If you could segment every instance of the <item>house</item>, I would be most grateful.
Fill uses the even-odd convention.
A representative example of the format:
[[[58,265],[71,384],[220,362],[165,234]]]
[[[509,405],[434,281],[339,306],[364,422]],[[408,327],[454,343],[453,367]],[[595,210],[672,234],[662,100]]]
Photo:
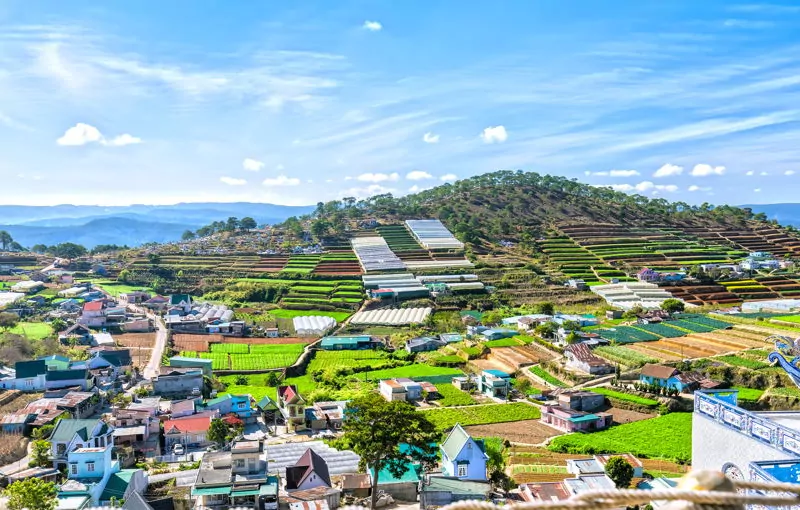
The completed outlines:
[[[565,287],[566,287],[582,291],[587,290],[589,288],[585,281],[581,279],[570,279],[566,282]]]
[[[159,373],[153,380],[153,390],[156,395],[173,397],[185,397],[191,395],[200,395],[204,387],[203,372],[201,368],[182,368],[163,366],[159,369]]]
[[[407,460],[401,462],[403,472],[401,476],[396,476],[385,466],[378,472],[373,468],[368,466],[368,472],[373,480],[377,475],[377,489],[391,495],[395,499],[403,501],[416,501],[419,487],[421,480],[421,473],[422,469],[420,464]]]
[[[114,437],[115,445],[132,448],[136,452],[148,456],[157,455],[159,451],[160,421],[148,409],[127,409],[113,408],[110,423],[114,428]]]
[[[575,342],[584,343],[591,346],[596,346],[602,343],[609,343],[606,339],[601,338],[600,334],[575,330],[567,330],[560,326],[555,333],[556,344],[560,346],[567,345],[568,343],[567,339],[573,334],[575,338]]]
[[[421,509],[437,508],[461,501],[473,500],[482,502],[488,500],[492,489],[490,482],[481,480],[466,480],[455,478],[429,475],[421,485],[419,497]]]
[[[178,400],[171,400],[169,403],[169,412],[171,419],[194,415],[197,403],[201,402],[201,396]]]
[[[203,447],[208,444],[207,435],[212,420],[211,416],[191,416],[187,417],[168,420],[164,422],[163,427],[164,444],[166,452],[172,452],[174,445],[179,444],[183,445],[186,449]]]
[[[113,349],[102,348],[91,351],[91,357],[86,363],[90,370],[105,369],[111,369],[115,378],[131,368],[132,364],[132,357],[129,349]]]
[[[324,350],[362,350],[375,348],[380,343],[368,335],[362,335],[358,336],[336,336],[324,337],[320,342],[320,348]]]
[[[342,426],[345,412],[347,405],[347,401],[328,401],[326,402],[315,402],[313,406],[305,408],[305,413],[306,427],[314,432],[322,430],[340,430]]]
[[[95,386],[95,379],[88,369],[85,365],[81,366],[76,364],[72,364],[71,368],[63,370],[48,370],[45,376],[45,390],[53,390],[67,388],[79,388],[83,391],[87,391]]]
[[[505,338],[510,338],[519,334],[519,332],[515,330],[504,329],[496,328],[486,329],[480,332],[484,339],[491,341],[492,340],[497,340]]]
[[[92,331],[86,326],[82,324],[76,323],[59,334],[59,342],[65,345],[69,344],[88,345],[90,344],[93,336]]]
[[[200,368],[202,371],[204,376],[210,377],[212,373],[213,360],[189,357],[178,356],[169,357],[169,367],[188,368]]]
[[[541,415],[540,422],[562,431],[567,432],[589,432],[608,428],[613,423],[613,417],[608,413],[599,412],[597,413],[589,413],[559,406],[551,405],[543,405],[541,408]]]
[[[379,390],[382,396],[388,401],[398,400],[401,401],[414,401],[422,399],[422,388],[421,384],[410,379],[406,378],[391,379],[381,380],[379,384]]]
[[[279,330],[280,329],[272,327],[274,328],[265,328],[264,331],[266,337],[269,338],[278,338],[280,335]]]
[[[256,403],[256,408],[261,412],[265,425],[273,424],[273,426],[277,426],[279,418],[282,424],[283,420],[277,403],[268,396],[265,396]]]
[[[0,417],[0,429],[3,434],[24,435],[29,437],[32,427],[32,425],[37,415],[23,410],[16,413],[6,414]]]
[[[519,485],[520,493],[524,501],[530,503],[550,503],[568,499],[588,491],[601,490],[607,490],[612,491],[616,489],[614,482],[606,474],[594,474],[592,475],[582,475],[571,478],[567,478],[559,482],[530,483]]]
[[[483,442],[478,442],[466,433],[460,424],[456,424],[450,432],[444,442],[440,445],[442,472],[444,476],[465,480],[487,480],[486,463],[488,459]]]
[[[491,397],[504,399],[507,398],[511,388],[511,376],[503,371],[492,369],[488,369],[482,371],[477,380],[477,391]]]
[[[569,409],[587,412],[592,412],[605,406],[605,396],[601,394],[588,391],[567,391],[559,394],[557,398],[560,406]]]
[[[236,441],[231,447],[230,451],[212,452],[204,455],[194,484],[189,493],[195,508],[211,508],[216,507],[237,508],[252,508],[256,510],[278,510],[279,478],[267,475],[267,462],[264,456],[263,443],[258,441]]]
[[[446,342],[438,338],[426,337],[420,337],[411,339],[407,342],[405,348],[408,353],[434,351],[447,344]]]
[[[192,297],[188,294],[175,294],[170,296],[169,305],[170,309],[176,309],[181,310],[183,314],[189,313],[192,308]]]
[[[287,491],[306,490],[318,487],[324,487],[331,488],[332,486],[327,464],[324,459],[317,454],[313,449],[308,448],[296,463],[292,466],[286,467],[286,483],[285,487]]]
[[[607,310],[605,314],[606,319],[611,320],[615,320],[622,319],[624,312],[623,310]]]
[[[114,445],[113,434],[113,428],[99,419],[63,419],[58,422],[53,430],[49,439],[51,443],[51,455],[54,467],[58,469],[66,465],[68,454],[73,451],[80,448],[103,448]]]
[[[445,344],[456,343],[462,342],[464,339],[464,335],[457,333],[444,333],[439,335],[439,339],[445,343]]]
[[[557,313],[553,318],[553,322],[561,326],[567,325],[571,323],[576,325],[580,328],[585,327],[589,327],[598,325],[598,320],[594,315],[588,314],[582,315]]]
[[[169,299],[163,296],[157,295],[145,301],[142,305],[145,308],[156,311],[160,311],[166,308],[167,304],[169,303]]]
[[[591,351],[588,345],[582,343],[578,343],[567,346],[564,351],[564,354],[567,359],[566,367],[572,369],[592,375],[608,374],[613,372],[614,368],[610,363],[595,355]]]
[[[199,412],[216,410],[221,415],[225,415],[234,414],[246,423],[253,423],[256,421],[257,413],[251,406],[252,397],[248,394],[240,395],[225,394],[223,396],[208,400],[206,402],[197,404],[195,409]]]
[[[651,282],[658,282],[661,277],[660,273],[650,268],[645,267],[637,272],[636,276],[638,281]]]
[[[124,332],[148,332],[153,331],[153,327],[152,323],[150,319],[146,317],[126,317],[126,321],[122,322],[120,326]]]
[[[105,300],[98,300],[96,301],[86,302],[83,306],[81,317],[78,320],[80,324],[91,327],[103,327],[106,323],[106,304]]]
[[[346,474],[342,475],[342,479],[341,486],[343,494],[357,498],[365,498],[370,496],[371,488],[370,475],[365,473],[363,474]]]
[[[47,373],[47,366],[42,359],[31,361],[23,361],[15,363],[15,377],[0,379],[0,388],[7,389],[13,389],[25,392],[39,392],[45,390],[45,377]]]
[[[460,377],[452,377],[451,383],[458,389],[462,391],[469,391],[473,389],[477,386],[476,382],[478,377],[462,376]]]
[[[67,313],[76,313],[81,310],[81,306],[77,300],[71,298],[58,302],[58,310]]]
[[[706,379],[703,375],[696,372],[687,372],[683,373],[676,369],[668,366],[648,363],[640,369],[640,374],[639,381],[644,384],[676,389],[680,392],[690,392],[699,388],[700,386],[709,387],[712,381]]]
[[[68,413],[72,418],[79,419],[83,419],[94,414],[101,402],[99,395],[89,392],[68,391],[63,396],[48,399],[55,403],[56,409]]]
[[[300,395],[296,386],[292,385],[280,386],[278,389],[278,406],[280,411],[284,418],[287,428],[291,431],[301,430],[305,428],[305,401]]]
[[[151,299],[151,295],[144,291],[132,291],[127,293],[123,293],[119,295],[119,299],[122,304],[140,304],[145,302]]]

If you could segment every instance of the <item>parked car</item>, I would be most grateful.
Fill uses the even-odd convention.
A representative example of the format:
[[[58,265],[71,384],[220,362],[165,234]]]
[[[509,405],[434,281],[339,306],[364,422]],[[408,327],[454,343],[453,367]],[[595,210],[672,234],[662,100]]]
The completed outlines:
[[[197,387],[195,387],[191,389],[191,394],[195,396],[200,395],[201,393],[200,389]]]
[[[185,454],[185,450],[183,445],[181,444],[175,444],[173,448],[173,454],[176,455],[183,455]]]

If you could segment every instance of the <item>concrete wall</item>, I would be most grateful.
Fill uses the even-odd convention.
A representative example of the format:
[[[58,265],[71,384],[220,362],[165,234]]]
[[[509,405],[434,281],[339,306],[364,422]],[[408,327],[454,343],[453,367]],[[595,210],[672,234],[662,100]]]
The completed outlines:
[[[382,484],[378,484],[378,491],[383,491],[391,495],[394,499],[409,502],[417,501],[417,483],[408,482],[404,483]]]
[[[747,476],[749,463],[756,461],[783,460],[797,457],[775,449],[769,445],[724,426],[708,417],[695,412],[692,421],[692,470],[710,469],[722,471],[731,464],[739,469],[739,472]]]

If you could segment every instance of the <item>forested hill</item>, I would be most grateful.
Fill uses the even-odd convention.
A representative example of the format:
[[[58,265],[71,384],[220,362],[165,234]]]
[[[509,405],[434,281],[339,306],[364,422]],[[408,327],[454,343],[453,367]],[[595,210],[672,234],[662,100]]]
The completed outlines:
[[[754,215],[750,209],[729,206],[691,205],[681,202],[670,202],[662,198],[652,199],[637,195],[631,195],[606,188],[592,186],[562,177],[519,171],[499,171],[473,177],[399,198],[386,194],[359,201],[352,198],[318,204],[314,216],[335,230],[346,218],[357,219],[400,220],[414,218],[437,217],[458,233],[493,240],[519,237],[521,233],[535,236],[561,223],[610,223],[626,225],[735,226],[752,219],[767,219],[762,215]]]

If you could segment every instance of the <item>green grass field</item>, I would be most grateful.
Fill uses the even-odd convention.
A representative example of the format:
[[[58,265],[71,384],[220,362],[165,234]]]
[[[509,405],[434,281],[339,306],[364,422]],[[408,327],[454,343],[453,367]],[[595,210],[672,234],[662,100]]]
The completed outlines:
[[[549,447],[552,451],[575,454],[628,453],[645,458],[657,458],[686,463],[691,460],[692,437],[692,413],[672,413],[651,419],[614,426],[607,430],[586,434],[576,433],[554,438]]]
[[[152,292],[152,290],[148,288],[139,286],[133,286],[108,280],[95,280],[97,281],[92,281],[92,283],[114,297],[117,297],[121,294],[141,290],[148,292]]]
[[[436,385],[439,394],[443,397],[435,401],[442,407],[454,406],[462,406],[475,405],[476,403],[469,394],[456,388],[451,384],[442,383]]]
[[[424,364],[412,364],[406,366],[377,370],[361,373],[359,373],[359,377],[377,381],[381,379],[402,378],[417,378],[443,376],[463,376],[463,371],[453,368],[432,366]]]
[[[437,429],[442,430],[448,429],[459,423],[463,426],[483,424],[503,423],[524,420],[537,419],[541,416],[538,408],[524,403],[509,403],[475,406],[460,408],[446,408],[426,410],[422,411],[430,421],[436,425]]]
[[[657,401],[652,399],[640,397],[633,395],[604,388],[596,387],[598,388],[591,388],[590,391],[604,395],[608,397],[649,407],[657,407],[660,403]]]
[[[291,310],[278,309],[274,310],[270,310],[268,313],[276,318],[290,319],[301,316],[324,316],[334,318],[337,322],[341,322],[347,319],[353,313],[347,312],[333,312],[309,310]]]
[[[775,320],[800,324],[800,315],[785,315],[783,316],[779,316],[773,317],[771,318]]]
[[[44,323],[24,322],[20,322],[15,327],[8,330],[9,333],[27,336],[29,338],[33,340],[41,340],[50,336],[54,333],[52,327],[48,324]]]
[[[535,375],[547,382],[557,387],[568,387],[568,385],[554,376],[537,365],[530,368],[530,372]]]
[[[735,387],[731,388],[738,391],[737,396],[738,400],[746,401],[750,401],[754,402],[759,400],[764,393],[764,390],[742,387]]]

